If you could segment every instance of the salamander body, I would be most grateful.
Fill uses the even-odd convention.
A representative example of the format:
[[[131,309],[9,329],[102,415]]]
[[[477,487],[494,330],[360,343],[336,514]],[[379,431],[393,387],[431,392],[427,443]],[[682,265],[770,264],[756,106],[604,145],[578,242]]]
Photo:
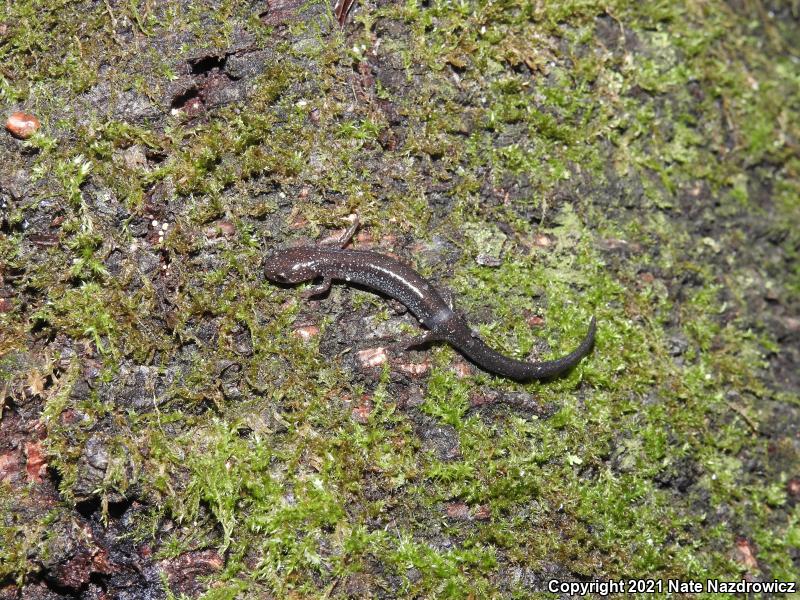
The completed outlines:
[[[559,359],[540,362],[529,362],[513,359],[498,353],[481,340],[462,317],[452,310],[432,285],[414,270],[391,257],[374,252],[322,246],[304,246],[279,250],[265,258],[265,274],[268,279],[277,283],[292,284],[322,279],[322,283],[312,288],[309,295],[315,295],[327,292],[333,280],[356,284],[392,297],[406,306],[429,331],[415,341],[410,346],[441,340],[447,342],[483,370],[518,381],[553,378],[570,369],[589,353],[594,343],[596,327],[595,318],[591,319],[587,335],[575,350]]]

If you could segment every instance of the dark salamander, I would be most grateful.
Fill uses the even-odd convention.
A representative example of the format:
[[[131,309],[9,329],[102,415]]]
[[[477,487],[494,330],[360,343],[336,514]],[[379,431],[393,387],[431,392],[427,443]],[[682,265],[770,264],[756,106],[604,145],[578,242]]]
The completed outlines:
[[[590,352],[594,343],[596,327],[595,318],[591,319],[587,335],[574,351],[558,359],[541,362],[525,362],[506,357],[492,349],[480,339],[463,318],[453,311],[432,285],[412,269],[390,257],[374,252],[322,246],[303,246],[275,251],[265,258],[265,274],[270,281],[286,284],[295,284],[322,278],[322,283],[306,292],[309,296],[321,294],[328,290],[333,280],[356,284],[379,292],[398,300],[408,308],[429,331],[412,342],[409,347],[440,340],[447,342],[481,368],[489,372],[519,381],[554,378],[573,367]],[[346,244],[356,227],[351,228],[340,243]]]

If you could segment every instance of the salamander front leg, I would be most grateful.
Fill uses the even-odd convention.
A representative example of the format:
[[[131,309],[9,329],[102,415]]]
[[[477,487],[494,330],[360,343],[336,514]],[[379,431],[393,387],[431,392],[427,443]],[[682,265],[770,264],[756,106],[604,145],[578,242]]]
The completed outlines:
[[[359,218],[357,214],[353,214],[351,218],[351,224],[345,232],[340,237],[338,241],[338,246],[343,249],[351,240],[354,235],[360,224]]]
[[[329,277],[324,277],[321,283],[303,291],[301,295],[306,298],[317,296],[324,294],[328,292],[332,284],[332,279]]]

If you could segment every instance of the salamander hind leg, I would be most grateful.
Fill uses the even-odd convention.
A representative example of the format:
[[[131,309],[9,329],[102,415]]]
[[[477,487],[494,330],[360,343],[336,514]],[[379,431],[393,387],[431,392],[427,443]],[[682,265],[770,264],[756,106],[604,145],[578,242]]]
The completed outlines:
[[[407,340],[401,342],[403,350],[410,350],[415,349],[436,341],[441,341],[442,337],[437,334],[433,331],[426,331],[425,333]]]

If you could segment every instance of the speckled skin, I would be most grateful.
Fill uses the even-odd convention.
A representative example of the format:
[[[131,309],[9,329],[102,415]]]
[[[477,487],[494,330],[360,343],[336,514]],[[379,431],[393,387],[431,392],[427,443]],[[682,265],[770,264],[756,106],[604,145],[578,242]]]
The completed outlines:
[[[392,258],[375,252],[318,246],[304,246],[276,251],[265,258],[265,274],[269,280],[280,283],[293,284],[322,278],[323,284],[312,289],[312,295],[326,292],[332,280],[357,284],[394,298],[405,305],[429,331],[412,345],[437,340],[446,341],[482,369],[514,380],[523,381],[556,377],[577,364],[591,349],[594,343],[596,324],[592,318],[587,336],[573,352],[557,360],[531,363],[505,357],[486,345],[472,330],[463,318],[453,311],[430,283],[413,270]]]

